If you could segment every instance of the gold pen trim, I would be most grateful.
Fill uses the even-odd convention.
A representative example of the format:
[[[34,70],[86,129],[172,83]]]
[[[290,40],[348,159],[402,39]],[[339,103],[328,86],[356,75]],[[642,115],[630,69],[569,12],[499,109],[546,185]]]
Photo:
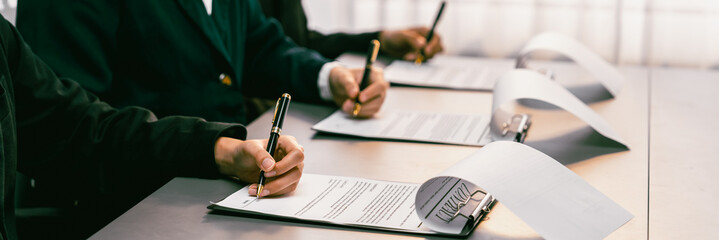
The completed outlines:
[[[371,43],[371,50],[365,65],[365,71],[361,80],[360,85],[360,91],[364,87],[366,79],[364,78],[369,78],[370,73],[372,70],[372,65],[378,56],[378,54],[380,47],[380,43],[377,39],[373,39],[370,43]],[[355,101],[352,113],[352,117],[357,117],[361,109],[361,104],[359,101],[359,92],[357,98]]]
[[[424,56],[420,53],[416,59],[415,62],[416,65],[420,65],[422,64],[424,60]]]
[[[377,56],[378,56],[378,52],[380,48],[380,42],[377,40],[375,39],[371,41],[371,43],[373,46],[372,54],[370,60],[371,58],[371,62],[377,61],[376,60]]]
[[[361,109],[361,104],[359,103],[355,103],[354,106],[353,111],[352,113],[353,117],[357,117]]]
[[[258,185],[258,192],[256,194],[256,198],[259,199],[261,198],[261,193],[263,190],[264,186],[262,185]]]
[[[275,124],[273,123],[277,120],[277,116],[280,100],[281,102],[281,97],[280,99],[279,97],[276,103],[276,107],[275,105],[272,121],[272,124]]]

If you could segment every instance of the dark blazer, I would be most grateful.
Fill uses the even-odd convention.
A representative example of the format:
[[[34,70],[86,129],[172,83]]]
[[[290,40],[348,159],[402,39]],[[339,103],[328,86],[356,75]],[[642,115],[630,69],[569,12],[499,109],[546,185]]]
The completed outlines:
[[[284,36],[278,23],[265,18],[256,0],[213,0],[213,17],[208,16],[201,0],[22,0],[18,4],[17,22],[18,28],[36,53],[50,65],[59,75],[73,78],[86,88],[96,93],[104,100],[115,106],[145,106],[159,116],[174,115],[198,116],[215,121],[246,123],[244,96],[250,96],[276,99],[284,92],[292,93],[293,100],[320,102],[317,78],[322,65],[328,61],[315,52],[298,47]]]
[[[358,34],[336,33],[327,35],[308,29],[307,20],[302,4],[302,0],[260,0],[264,12],[267,17],[272,17],[276,19],[281,23],[286,35],[293,39],[298,45],[318,51],[324,56],[333,59],[346,52],[365,52],[370,41],[379,37],[379,32],[373,32]]]
[[[83,89],[74,81],[58,79],[49,67],[33,54],[15,29],[2,17],[0,23],[0,183],[0,239],[15,239],[14,194],[16,169],[30,176],[46,176],[70,182],[63,191],[79,194],[90,192],[140,191],[145,186],[164,182],[175,176],[220,177],[214,160],[214,144],[219,135],[224,135],[244,139],[246,132],[242,126],[207,122],[199,118],[179,117],[170,117],[159,120],[148,110],[131,106],[118,111]]]

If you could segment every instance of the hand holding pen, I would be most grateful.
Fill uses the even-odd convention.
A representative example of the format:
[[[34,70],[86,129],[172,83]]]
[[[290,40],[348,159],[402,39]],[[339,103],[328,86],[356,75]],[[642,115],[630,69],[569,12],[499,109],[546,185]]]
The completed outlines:
[[[378,40],[371,40],[368,50],[365,66],[361,80],[359,86],[361,91],[368,85],[371,72],[372,72],[372,67],[377,57],[378,52],[380,48],[380,44]],[[355,100],[352,112],[352,117],[358,117],[361,110],[361,102],[358,96]]]
[[[435,30],[438,22],[442,15],[446,3],[443,1],[435,18],[431,28],[425,27],[418,27],[399,30],[384,30],[379,33],[379,40],[382,46],[381,51],[384,55],[409,61],[424,62],[443,50],[441,38]]]
[[[435,29],[438,22],[441,17],[442,14],[445,7],[446,3],[447,2],[443,1],[439,9],[435,19],[431,28],[427,34],[426,37],[426,42],[430,42],[434,36]],[[426,61],[426,53],[424,50],[424,48],[420,48],[420,51],[415,61],[416,64],[420,64]]]
[[[380,50],[382,54],[392,57],[408,61],[415,61],[420,53],[421,48],[423,52],[424,60],[430,59],[435,55],[443,51],[443,47],[440,35],[435,32],[432,38],[429,42],[426,41],[426,37],[431,29],[427,27],[418,27],[400,30],[386,30],[381,32],[379,38],[382,47]]]
[[[341,108],[342,111],[352,116],[361,118],[370,117],[379,111],[384,101],[390,84],[384,80],[384,75],[382,70],[376,67],[372,67],[372,63],[376,57],[379,44],[378,40],[373,40],[370,45],[367,61],[365,68],[348,69],[340,66],[333,68],[330,72],[330,86],[332,97],[337,105]]]
[[[248,194],[260,197],[281,195],[295,190],[301,177],[304,165],[304,150],[294,137],[287,135],[281,135],[282,121],[278,121],[287,113],[287,104],[285,104],[276,111],[270,139],[256,140],[243,140],[226,137],[220,137],[215,144],[215,162],[220,173],[245,182],[256,182],[262,170],[263,186],[262,192],[258,188],[258,184],[251,184]],[[285,103],[289,103],[290,98],[287,94]],[[273,150],[273,154],[268,153]]]
[[[271,128],[266,151],[272,156],[275,156],[275,151],[278,145],[281,134],[283,124],[285,116],[288,110],[291,97],[288,93],[284,93],[278,100],[276,104],[272,122],[272,128]],[[269,172],[266,173],[264,170],[261,170],[259,176],[257,188],[257,198],[260,198],[263,194],[266,177],[270,177],[276,175]],[[262,167],[267,167],[263,159]],[[265,176],[270,175],[272,176]]]

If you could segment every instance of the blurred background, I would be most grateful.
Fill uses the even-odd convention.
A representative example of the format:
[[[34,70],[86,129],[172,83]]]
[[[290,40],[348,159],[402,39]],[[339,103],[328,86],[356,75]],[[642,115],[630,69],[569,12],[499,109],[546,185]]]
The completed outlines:
[[[712,0],[497,0],[448,0],[448,4],[437,31],[442,35],[447,54],[501,58],[513,57],[531,37],[541,32],[550,31],[562,33],[574,37],[611,62],[620,65],[633,65],[683,67],[705,69],[719,69],[719,1]],[[303,0],[310,28],[326,33],[341,31],[346,32],[360,32],[431,24],[441,0]],[[17,0],[0,0],[0,12],[11,21],[15,18],[14,9],[17,5]]]
[[[446,47],[446,53],[459,55],[493,57],[513,57],[532,36],[545,31],[559,32],[574,37],[611,62],[621,65],[671,66],[697,68],[719,68],[719,1],[711,0],[498,0],[448,0],[448,4],[438,28]],[[327,33],[338,31],[358,32],[386,28],[396,28],[431,24],[441,0],[303,0],[311,28]]]

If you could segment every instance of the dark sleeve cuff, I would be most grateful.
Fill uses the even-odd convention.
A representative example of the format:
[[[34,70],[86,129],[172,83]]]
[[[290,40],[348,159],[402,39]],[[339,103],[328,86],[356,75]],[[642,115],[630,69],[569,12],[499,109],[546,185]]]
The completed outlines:
[[[352,51],[366,52],[369,44],[371,40],[375,39],[379,40],[379,37],[380,31],[375,31],[377,32],[373,32],[363,33],[355,35],[355,41],[358,41],[353,45],[357,48]]]
[[[366,52],[370,41],[379,38],[379,32],[373,32],[357,34],[340,33],[336,33],[328,35],[323,35],[312,30],[309,35],[308,43],[308,47],[319,52],[325,57],[333,59],[346,52]]]
[[[202,149],[196,157],[198,164],[190,164],[181,175],[204,178],[218,178],[222,177],[215,161],[214,150],[216,141],[221,137],[228,137],[242,140],[246,140],[247,132],[244,126],[236,124],[209,122],[205,127],[205,130],[197,137],[198,141],[202,146],[198,149]]]

